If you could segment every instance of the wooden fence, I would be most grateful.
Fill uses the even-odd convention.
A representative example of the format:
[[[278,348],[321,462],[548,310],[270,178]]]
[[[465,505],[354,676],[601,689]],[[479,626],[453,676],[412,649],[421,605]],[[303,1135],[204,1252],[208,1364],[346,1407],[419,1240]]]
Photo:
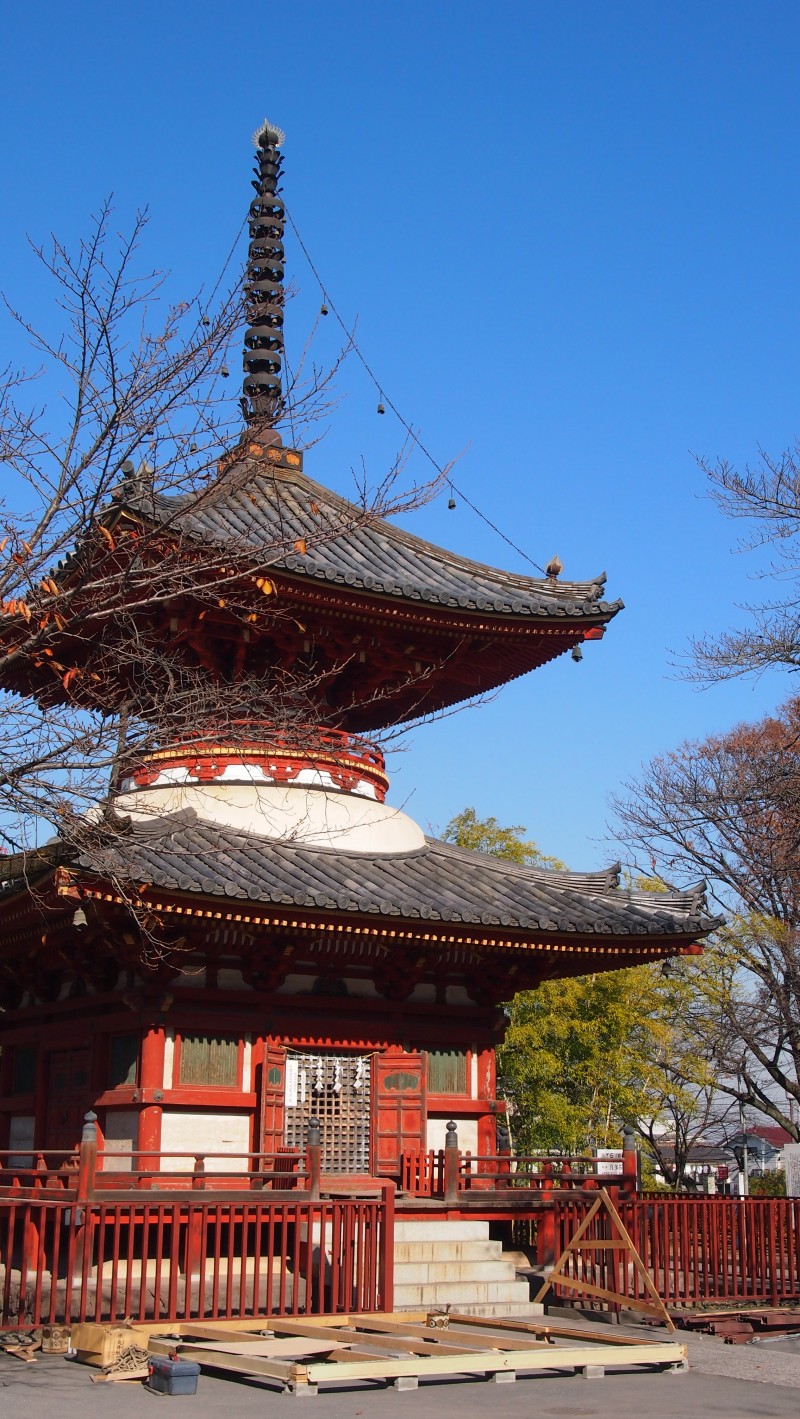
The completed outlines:
[[[455,1201],[471,1193],[489,1190],[515,1194],[515,1200],[524,1204],[519,1191],[546,1203],[552,1193],[612,1186],[623,1196],[632,1196],[637,1191],[638,1159],[635,1149],[623,1149],[618,1174],[609,1176],[607,1164],[590,1155],[561,1156],[541,1154],[511,1157],[510,1151],[484,1155],[459,1151],[456,1141],[452,1146],[437,1150],[405,1150],[401,1156],[400,1190],[410,1196]]]
[[[191,1193],[172,1199],[137,1197],[79,1205],[73,1200],[0,1199],[0,1329],[54,1322],[142,1320],[215,1319],[245,1315],[279,1316],[392,1310],[394,1188],[388,1186],[372,1197],[287,1201],[236,1194],[210,1199]]]
[[[703,1304],[800,1302],[800,1199],[729,1198],[725,1197],[692,1198],[662,1196],[618,1201],[619,1214],[660,1296],[668,1306],[691,1307]],[[568,1274],[634,1299],[647,1299],[644,1286],[622,1249],[605,1252],[588,1247],[571,1260]],[[555,1259],[575,1232],[591,1206],[591,1198],[554,1196],[552,1209],[538,1218],[539,1253],[542,1260]],[[600,1213],[586,1234],[587,1242],[612,1238],[607,1217]],[[575,1289],[570,1287],[563,1295],[575,1298]]]

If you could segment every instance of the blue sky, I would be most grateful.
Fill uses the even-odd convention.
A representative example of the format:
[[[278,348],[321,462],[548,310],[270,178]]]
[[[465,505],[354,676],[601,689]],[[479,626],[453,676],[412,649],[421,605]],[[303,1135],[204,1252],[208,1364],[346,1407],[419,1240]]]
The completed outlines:
[[[358,323],[359,341],[384,388],[441,462],[463,451],[455,477],[469,497],[538,563],[557,553],[576,580],[607,569],[609,596],[627,603],[603,642],[507,688],[488,704],[419,730],[393,762],[393,799],[434,830],[465,805],[526,826],[544,849],[581,868],[607,862],[607,797],[653,753],[772,709],[794,686],[784,674],[698,693],[669,668],[688,636],[735,620],[735,603],[756,595],[749,558],[730,554],[736,531],[709,504],[693,454],[752,461],[759,445],[778,453],[798,434],[797,266],[800,9],[790,3],[552,3],[324,4],[303,0],[271,9],[142,0],[134,7],[44,2],[5,11],[1,72],[3,221],[0,225],[0,284],[16,305],[47,320],[47,292],[25,243],[54,231],[71,242],[111,191],[124,227],[138,205],[150,205],[147,258],[172,271],[173,294],[212,284],[242,222],[250,194],[250,135],[265,114],[287,131],[285,195],[308,248],[340,311]],[[306,459],[311,475],[344,491],[361,456],[377,479],[399,446],[398,426],[375,413],[376,393],[354,365],[339,381],[343,399],[327,438]],[[413,515],[412,530],[480,560],[527,569],[462,503],[451,513],[444,498]],[[290,342],[300,346],[320,297],[299,250],[289,242],[289,266],[300,293],[290,308]],[[18,357],[18,336],[3,324],[3,346]]]

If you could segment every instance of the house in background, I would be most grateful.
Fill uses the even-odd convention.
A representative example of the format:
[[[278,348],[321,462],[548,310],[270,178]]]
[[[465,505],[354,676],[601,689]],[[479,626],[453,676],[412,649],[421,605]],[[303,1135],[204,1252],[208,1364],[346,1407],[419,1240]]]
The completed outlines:
[[[738,1166],[732,1145],[714,1143],[698,1140],[690,1146],[684,1173],[684,1188],[697,1191],[727,1193],[737,1190]],[[659,1147],[663,1162],[668,1165],[674,1161],[674,1148],[665,1142]],[[657,1159],[653,1157],[651,1161],[655,1178],[659,1184],[664,1185],[668,1182]]]
[[[759,1176],[767,1172],[784,1171],[786,1162],[783,1149],[796,1141],[781,1125],[760,1124],[750,1124],[731,1138],[729,1146],[737,1158],[739,1168],[743,1165],[744,1150],[747,1150],[747,1171],[749,1176]]]

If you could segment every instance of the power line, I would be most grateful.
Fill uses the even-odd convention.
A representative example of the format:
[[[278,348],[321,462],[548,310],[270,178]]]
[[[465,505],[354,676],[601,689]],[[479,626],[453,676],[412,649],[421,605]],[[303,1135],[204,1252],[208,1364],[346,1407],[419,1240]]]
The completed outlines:
[[[325,305],[335,317],[353,351],[378,392],[381,402],[389,407],[409,437],[440,476],[444,478],[452,492],[458,495],[480,520],[531,566],[546,576],[546,571],[509,537],[467,497],[463,490],[456,485],[446,469],[442,467],[385,391],[356,341],[353,333],[346,324],[329,293],[304,242],[291,213],[286,207],[285,215],[319,288]]]

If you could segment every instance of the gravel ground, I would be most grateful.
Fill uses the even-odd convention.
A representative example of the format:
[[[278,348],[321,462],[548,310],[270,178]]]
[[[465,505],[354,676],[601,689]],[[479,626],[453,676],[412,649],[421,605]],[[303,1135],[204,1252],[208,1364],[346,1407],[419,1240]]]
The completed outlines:
[[[677,1338],[686,1344],[691,1371],[699,1373],[800,1389],[800,1355],[777,1351],[771,1345],[727,1345],[721,1338],[687,1332],[678,1332]]]

